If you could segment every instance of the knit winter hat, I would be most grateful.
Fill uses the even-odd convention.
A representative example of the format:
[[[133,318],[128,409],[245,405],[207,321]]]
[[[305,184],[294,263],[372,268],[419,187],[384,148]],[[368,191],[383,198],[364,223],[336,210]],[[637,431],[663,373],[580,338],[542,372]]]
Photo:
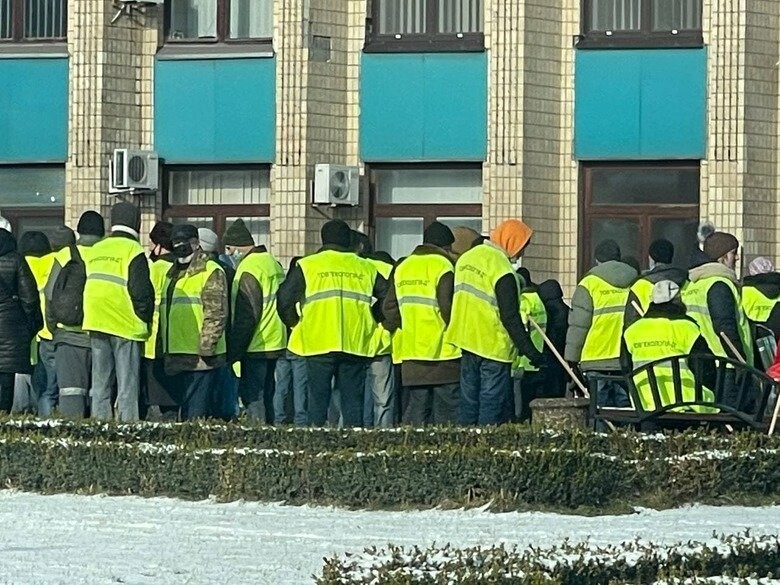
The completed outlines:
[[[749,275],[754,276],[761,274],[765,274],[774,272],[774,267],[773,262],[769,258],[763,257],[758,257],[753,260],[749,265]]]
[[[24,256],[42,256],[51,252],[51,245],[47,236],[43,232],[37,231],[28,231],[23,234],[20,239],[18,245],[18,252]]]
[[[433,223],[426,228],[423,234],[423,243],[430,244],[444,248],[451,245],[455,240],[452,230],[447,226],[435,220]]]
[[[668,264],[672,263],[674,255],[674,245],[669,240],[663,239],[659,239],[652,242],[649,249],[649,254],[650,258],[657,263]]]
[[[76,230],[80,236],[89,235],[103,238],[105,234],[105,225],[104,218],[97,212],[92,210],[88,210],[81,215]]]
[[[706,239],[704,243],[704,252],[712,261],[716,261],[730,252],[738,250],[739,243],[736,237],[731,234],[724,232],[715,232]]]
[[[132,229],[136,234],[139,232],[141,223],[141,213],[139,208],[131,203],[127,202],[120,202],[113,206],[111,212],[111,227],[112,231],[116,231],[116,227],[122,227]],[[125,231],[120,229],[119,231]]]
[[[470,228],[462,226],[458,226],[452,229],[454,240],[451,246],[452,255],[457,258],[472,248],[477,241],[481,239],[482,236],[477,232]]]
[[[513,219],[515,220],[506,220],[491,232],[491,241],[504,249],[509,257],[512,258],[522,251],[528,244],[533,234],[533,230],[521,220]]]
[[[670,302],[676,298],[680,291],[679,285],[670,280],[663,280],[656,283],[653,287],[651,298],[654,304],[661,304]]]
[[[200,246],[203,251],[209,253],[216,252],[219,242],[217,234],[209,228],[198,228],[198,235],[200,242]]]
[[[324,224],[321,230],[321,237],[323,245],[333,245],[345,248],[349,248],[352,241],[352,232],[348,225],[343,220],[333,219]]]
[[[596,247],[594,255],[596,260],[601,263],[612,261],[620,261],[621,257],[621,251],[619,246],[615,240],[609,239],[601,242]]]
[[[172,235],[172,242],[174,246],[192,240],[199,240],[198,229],[191,225],[186,224],[182,225],[177,225],[173,228]]]
[[[49,240],[53,251],[57,251],[69,246],[76,244],[76,236],[72,229],[71,229],[66,226],[60,226],[50,233]]]
[[[255,244],[254,240],[243,219],[237,219],[227,230],[224,237],[224,244],[226,245],[239,247],[254,246]]]
[[[173,246],[172,240],[173,224],[161,221],[155,224],[150,233],[150,240],[156,245],[158,245],[167,250],[172,250]]]

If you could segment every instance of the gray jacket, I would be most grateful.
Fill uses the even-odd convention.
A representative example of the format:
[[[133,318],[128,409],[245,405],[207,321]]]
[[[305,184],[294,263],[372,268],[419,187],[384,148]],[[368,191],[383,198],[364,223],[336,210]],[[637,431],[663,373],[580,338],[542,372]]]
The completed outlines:
[[[573,363],[579,363],[584,345],[593,321],[594,304],[590,294],[585,287],[579,283],[572,298],[572,309],[569,316],[569,327],[566,338],[565,359]],[[594,275],[616,287],[628,289],[636,279],[638,275],[634,269],[626,264],[616,261],[610,261],[599,265],[590,270],[586,276]],[[583,370],[594,370],[617,371],[621,369],[619,355],[612,359],[589,362],[583,366]]]

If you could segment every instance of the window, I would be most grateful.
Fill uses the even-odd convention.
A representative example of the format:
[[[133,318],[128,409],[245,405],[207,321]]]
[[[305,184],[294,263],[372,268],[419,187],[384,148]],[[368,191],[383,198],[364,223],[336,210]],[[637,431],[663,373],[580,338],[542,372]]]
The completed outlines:
[[[225,167],[197,167],[173,166],[166,168],[165,181],[166,195],[164,217],[173,223],[185,223],[212,229],[221,239],[227,227],[237,219],[242,218],[253,235],[257,244],[268,244],[270,235],[270,170],[266,167],[244,165]]]
[[[452,227],[465,226],[481,232],[482,192],[482,170],[480,165],[421,164],[404,166],[372,165],[370,173],[372,188],[371,215],[376,249],[388,252],[395,260],[405,256],[421,243],[424,229],[434,221],[440,221]]]
[[[272,37],[273,21],[273,0],[171,0],[165,3],[167,28],[166,35],[168,41],[197,42],[266,41]]]
[[[47,41],[62,41],[66,40],[67,22],[67,0],[0,0],[0,41],[10,41],[21,42],[32,41],[36,42]]]
[[[484,0],[371,0],[371,17],[369,21],[369,33],[366,50],[379,52],[432,50],[439,51],[484,51]]]
[[[13,166],[0,165],[0,215],[8,219],[17,238],[26,231],[39,230],[49,233],[64,223],[65,181],[65,170],[63,165],[35,165]]]
[[[702,0],[583,0],[583,38],[578,45],[585,48],[598,46],[613,47],[640,46],[648,47],[667,46],[699,46],[703,45],[702,28]]]
[[[583,189],[582,233],[584,241],[581,250],[580,266],[582,274],[592,267],[595,248],[604,239],[614,239],[620,246],[624,257],[634,256],[645,269],[648,263],[647,252],[652,241],[659,238],[669,239],[675,246],[675,265],[686,268],[689,260],[697,245],[696,233],[698,228],[700,174],[698,162],[686,163],[595,163],[583,164],[581,170],[581,182]]]

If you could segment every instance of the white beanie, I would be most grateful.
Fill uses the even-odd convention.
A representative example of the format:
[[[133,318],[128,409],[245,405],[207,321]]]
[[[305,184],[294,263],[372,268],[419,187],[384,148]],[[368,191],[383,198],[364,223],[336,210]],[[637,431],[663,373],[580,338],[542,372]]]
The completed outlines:
[[[0,229],[4,229],[8,231],[9,233],[12,232],[12,228],[10,222],[5,218],[1,216],[0,217]]]
[[[216,252],[219,242],[218,238],[216,233],[210,229],[206,228],[198,228],[198,234],[201,248],[204,252],[211,253]]]

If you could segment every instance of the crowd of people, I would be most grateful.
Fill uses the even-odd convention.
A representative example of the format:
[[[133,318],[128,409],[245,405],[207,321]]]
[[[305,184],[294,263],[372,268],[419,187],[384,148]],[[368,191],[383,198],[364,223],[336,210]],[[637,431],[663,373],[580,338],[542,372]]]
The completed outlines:
[[[729,234],[715,232],[705,239],[689,270],[675,269],[673,244],[660,239],[649,249],[650,269],[640,275],[611,239],[595,249],[596,266],[578,283],[570,309],[556,280],[534,283],[530,272],[517,264],[532,241],[533,230],[521,220],[504,221],[485,238],[473,230],[434,222],[423,232],[423,243],[399,261],[373,249],[368,238],[339,219],[326,222],[321,231],[322,246],[316,253],[293,259],[287,271],[239,218],[227,228],[222,243],[211,229],[158,222],[148,235],[148,251],[140,243],[140,209],[123,201],[112,207],[108,235],[103,217],[93,210],[82,214],[75,233],[64,225],[48,235],[28,230],[17,243],[8,225],[0,225],[0,411],[124,421],[246,417],[271,424],[391,427],[400,424],[491,424],[530,420],[533,398],[564,396],[571,371],[591,387],[601,405],[630,406],[625,384],[606,382],[593,373],[629,372],[649,361],[702,351],[726,357],[732,348],[752,364],[754,324],[765,326],[776,336],[780,327],[780,278],[767,258],[753,261],[743,284],[734,273],[739,242]]]

